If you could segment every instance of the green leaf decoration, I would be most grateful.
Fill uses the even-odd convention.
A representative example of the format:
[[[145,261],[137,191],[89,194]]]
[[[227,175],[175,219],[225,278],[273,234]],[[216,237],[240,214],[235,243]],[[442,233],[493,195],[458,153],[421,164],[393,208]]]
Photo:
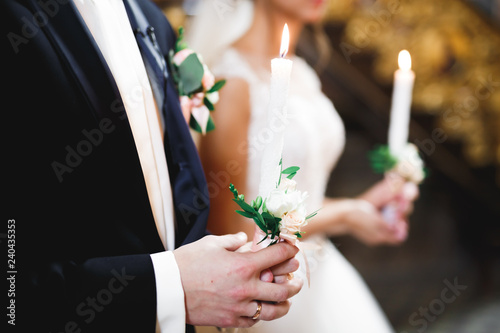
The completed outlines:
[[[201,127],[194,117],[191,114],[189,122],[189,126],[194,130],[199,133],[202,133],[202,131]],[[207,123],[206,132],[207,133],[215,129],[215,124],[214,124],[212,116],[210,115]]]
[[[245,211],[253,214],[257,214],[257,212],[254,208],[244,201],[238,198],[239,199],[231,199],[235,202]]]
[[[281,218],[277,218],[267,212],[262,212],[262,216],[266,224],[267,228],[271,233],[271,239],[273,239],[280,234],[280,224]]]
[[[297,238],[302,238],[302,234],[299,232],[297,232],[293,235],[297,236]]]
[[[270,246],[278,243],[279,239],[280,238],[276,238],[268,245]]]
[[[214,83],[214,85],[206,92],[209,93],[215,92],[219,90],[225,85],[226,81],[227,80],[223,79]]]
[[[192,114],[190,117],[189,126],[194,130],[199,133],[202,133],[202,131],[201,127],[193,116]],[[207,127],[208,129],[208,124]]]
[[[283,169],[282,162],[282,158],[281,156],[279,163],[280,171],[281,169],[280,173],[276,187],[277,189],[280,186],[281,182],[281,177]]]
[[[290,179],[290,180],[294,178],[294,177],[300,169],[301,168],[296,166],[292,166],[287,168],[286,169],[281,171],[281,174],[288,175],[286,178]]]
[[[293,166],[286,168],[287,169],[281,171],[282,174],[287,174],[298,173],[296,172],[300,170],[300,167],[294,166]]]
[[[268,198],[264,199],[262,206],[262,212],[268,212],[268,210],[266,206],[266,203],[267,199]]]
[[[232,183],[230,183],[229,187],[230,191],[233,193],[235,200],[238,196],[238,192],[237,190]]]
[[[182,50],[187,48],[187,44],[184,40],[184,29],[181,25],[178,30],[178,37],[176,41],[175,47],[175,51],[176,53]]]
[[[208,98],[205,96],[203,101],[205,106],[211,111],[214,111],[215,109],[214,105],[210,102]]]
[[[258,245],[267,239],[267,238],[269,234],[265,233],[267,234],[255,245]]]
[[[319,211],[319,209],[307,215],[305,219],[307,220],[317,215],[318,211]]]
[[[183,95],[188,95],[196,92],[201,89],[202,85],[201,81],[204,73],[203,66],[200,61],[198,57],[195,53],[192,53],[178,66],[179,84],[182,88]]]
[[[207,124],[206,133],[207,131],[207,133],[215,129],[215,125],[212,117],[210,114]]]
[[[262,198],[261,196],[257,196],[257,197],[254,201],[253,199],[251,204],[254,208],[254,209],[258,211],[262,205]]]
[[[378,145],[375,149],[369,152],[369,158],[372,169],[377,173],[384,173],[392,169],[397,163],[397,158],[392,155],[391,154],[387,145]]]
[[[264,212],[261,214],[269,230],[275,230],[277,224],[274,216],[267,212]]]
[[[258,216],[254,216],[253,219],[257,225],[266,235],[267,238],[268,232],[268,231],[263,220],[262,221],[262,217],[259,213]]]
[[[254,216],[254,214],[244,211],[236,210],[235,212],[245,217],[249,218],[253,218]]]

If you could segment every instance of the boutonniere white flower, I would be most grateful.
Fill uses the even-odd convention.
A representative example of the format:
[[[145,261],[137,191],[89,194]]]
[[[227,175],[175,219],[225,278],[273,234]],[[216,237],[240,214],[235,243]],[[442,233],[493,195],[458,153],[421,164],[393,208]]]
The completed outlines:
[[[171,50],[170,55],[170,62],[172,74],[179,95],[181,108],[184,116],[190,127],[196,131],[204,134],[214,129],[215,127],[210,113],[215,110],[214,105],[219,101],[219,95],[218,91],[224,86],[225,80],[216,81],[214,76],[209,69],[203,62],[201,55],[188,48],[184,40],[183,31],[182,26],[179,30],[179,35],[175,45],[175,50]]]

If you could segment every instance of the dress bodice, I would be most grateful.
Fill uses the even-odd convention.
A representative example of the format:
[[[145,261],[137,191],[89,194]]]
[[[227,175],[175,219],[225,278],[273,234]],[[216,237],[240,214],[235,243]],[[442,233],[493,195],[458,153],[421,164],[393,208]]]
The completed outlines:
[[[321,207],[329,176],[338,159],[342,152],[345,142],[345,133],[343,124],[332,103],[321,91],[321,84],[315,72],[302,58],[294,56],[287,107],[288,116],[285,122],[286,127],[283,151],[283,167],[295,165],[301,168],[295,179],[299,190],[308,192],[307,207],[310,212]],[[258,195],[258,190],[262,152],[268,139],[264,130],[267,119],[267,107],[269,99],[269,91],[270,71],[266,70],[257,71],[252,68],[243,56],[236,50],[231,48],[226,51],[213,69],[215,75],[227,78],[236,77],[244,79],[249,84],[250,105],[251,111],[248,135],[248,168],[246,197],[253,198]]]

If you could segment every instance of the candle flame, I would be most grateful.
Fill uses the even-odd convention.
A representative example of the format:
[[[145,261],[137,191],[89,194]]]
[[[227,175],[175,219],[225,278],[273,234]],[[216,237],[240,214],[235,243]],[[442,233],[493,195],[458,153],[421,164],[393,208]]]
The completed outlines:
[[[280,50],[280,57],[283,58],[285,57],[288,51],[289,43],[289,32],[288,25],[285,23],[282,35]]]
[[[401,50],[398,57],[398,63],[399,67],[401,70],[405,70],[407,71],[411,69],[411,57],[410,53],[406,50]]]

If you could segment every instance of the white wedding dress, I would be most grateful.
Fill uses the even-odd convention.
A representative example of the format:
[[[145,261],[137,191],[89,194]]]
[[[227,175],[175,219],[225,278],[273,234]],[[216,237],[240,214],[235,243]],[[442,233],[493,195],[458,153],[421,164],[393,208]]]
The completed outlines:
[[[329,332],[344,333],[353,332],[360,333],[373,332],[378,333],[393,332],[391,326],[374,298],[359,274],[326,237],[322,235],[309,238],[305,243],[316,245],[316,249],[306,251],[310,267],[311,275],[310,288],[305,284],[300,293],[292,299],[291,311],[283,318],[270,322],[260,322],[250,329],[239,329],[238,332],[276,332],[319,333]],[[320,82],[316,74],[306,62],[298,57],[294,56],[288,103],[288,120],[283,153],[283,167],[300,166],[300,170],[295,178],[299,190],[308,192],[307,206],[309,212],[321,208],[329,176],[343,150],[345,139],[343,123],[330,100],[322,93]],[[249,159],[246,198],[253,198],[257,197],[262,152],[267,138],[262,130],[265,126],[269,89],[270,72],[267,68],[260,72],[254,71],[244,57],[233,48],[228,48],[213,68],[215,75],[226,78],[240,77],[249,83],[251,112],[248,138],[249,142]],[[296,274],[306,281],[303,261],[301,267]],[[239,112],[236,106],[233,112]],[[302,261],[300,253],[297,258]]]

